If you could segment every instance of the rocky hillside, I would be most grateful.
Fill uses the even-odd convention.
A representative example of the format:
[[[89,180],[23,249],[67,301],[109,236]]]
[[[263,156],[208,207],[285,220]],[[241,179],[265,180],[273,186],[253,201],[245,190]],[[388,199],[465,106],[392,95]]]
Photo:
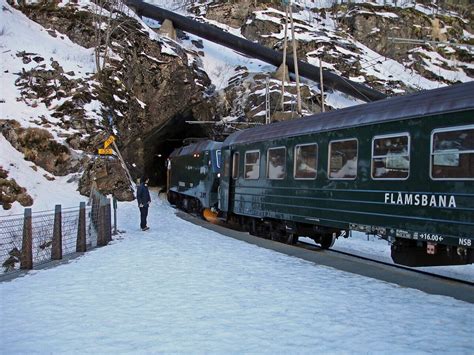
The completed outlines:
[[[106,66],[99,73],[93,64],[94,42],[94,6],[53,4],[48,2],[14,7],[6,3],[2,3],[2,16],[5,20],[3,48],[7,48],[3,55],[5,66],[2,81],[8,85],[7,96],[2,99],[2,114],[0,121],[2,135],[15,149],[24,154],[24,159],[32,162],[31,168],[40,167],[49,173],[50,177],[76,174],[81,194],[89,195],[91,181],[95,180],[102,193],[113,193],[120,201],[133,199],[132,190],[122,166],[116,156],[104,157],[97,156],[97,150],[110,134],[115,134],[123,155],[135,178],[143,173],[147,154],[154,154],[147,150],[148,140],[164,141],[160,131],[174,119],[190,116],[207,119],[212,115],[212,107],[207,103],[204,88],[208,86],[208,77],[189,62],[186,51],[175,43],[157,35],[152,31],[131,13],[119,13],[109,26],[114,27],[110,42],[110,58]],[[49,39],[32,50],[19,40],[13,30],[31,29],[25,36],[38,37],[38,32]],[[16,198],[2,188],[2,204],[5,209],[14,201],[22,202],[19,193]],[[87,70],[84,63],[78,63],[79,56],[74,50],[86,52]],[[74,48],[60,48],[64,41]],[[108,19],[104,15],[103,24]],[[18,17],[22,22],[18,27]]]
[[[364,83],[389,95],[394,95],[472,80],[474,76],[472,60],[474,38],[471,33],[471,17],[462,18],[457,13],[438,10],[436,6],[417,4],[404,7],[382,6],[374,2],[358,2],[321,8],[316,6],[324,2],[312,1],[294,1],[293,10],[294,15],[298,57],[312,64],[319,65],[319,59],[324,67],[351,80]],[[210,1],[203,5],[192,7],[193,12],[204,21],[222,23],[233,28],[243,36],[272,48],[281,50],[283,46],[285,13],[279,2],[259,1],[255,8],[253,1],[228,2],[224,1]],[[406,41],[437,41],[441,44],[424,42],[407,44],[392,38],[402,38]],[[391,4],[390,0],[381,3]]]
[[[97,150],[112,133],[134,179],[147,172],[157,184],[164,184],[165,157],[187,137],[223,138],[237,128],[245,128],[247,124],[264,123],[267,112],[273,121],[296,117],[296,87],[293,77],[285,83],[285,93],[282,101],[280,79],[275,74],[275,67],[178,30],[176,41],[166,37],[158,22],[140,18],[125,6],[111,8],[110,4],[101,8],[89,1],[1,1],[0,41],[2,66],[0,75],[4,89],[0,96],[0,149],[10,154],[2,154],[0,175],[1,201],[3,208],[17,210],[42,198],[35,186],[51,184],[64,184],[64,190],[77,190],[87,196],[94,180],[100,190],[124,200],[133,199],[133,191],[118,155],[98,156]],[[474,74],[473,55],[472,12],[441,10],[429,2],[357,1],[341,5],[339,1],[299,1],[292,5],[298,58],[338,74],[347,79],[362,83],[390,95],[397,95],[472,80]],[[285,11],[280,1],[228,1],[150,0],[149,2],[168,8],[277,50],[283,49]],[[319,112],[321,104],[320,84],[302,79],[303,116]],[[326,91],[324,99],[326,107],[332,110],[361,102],[336,91]],[[217,124],[186,124],[186,121],[213,121]],[[426,41],[413,44],[390,38]],[[17,154],[22,155],[26,165],[12,158]],[[267,90],[270,110],[266,110]]]

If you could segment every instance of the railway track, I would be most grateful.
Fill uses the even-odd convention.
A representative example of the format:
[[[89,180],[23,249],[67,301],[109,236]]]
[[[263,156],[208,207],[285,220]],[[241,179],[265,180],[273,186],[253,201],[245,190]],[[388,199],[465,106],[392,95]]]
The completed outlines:
[[[437,278],[448,281],[456,282],[462,284],[474,287],[474,282],[454,277],[451,277],[433,272],[430,272],[402,265],[396,264],[390,262],[378,260],[373,258],[343,251],[331,249],[323,249],[316,245],[298,240],[297,247],[302,247],[309,250],[313,249],[322,251],[326,253],[343,255],[363,260],[372,262],[378,264],[405,270],[408,270],[412,272]]]
[[[338,270],[387,282],[398,285],[402,287],[420,290],[428,294],[446,296],[474,304],[474,284],[469,281],[445,276],[387,262],[372,259],[368,257],[330,249],[323,249],[313,244],[300,241],[295,245],[290,245],[251,235],[249,233],[234,229],[222,223],[211,223],[199,217],[176,209],[177,216],[187,221],[218,233],[224,236],[229,237],[268,249],[315,263],[317,265],[327,266]]]
[[[373,263],[383,265],[413,272],[423,275],[429,276],[441,279],[447,281],[457,282],[463,284],[474,287],[474,282],[460,278],[449,276],[443,275],[435,272],[431,272],[417,268],[407,266],[394,263],[390,261],[385,261],[367,256],[360,255],[360,254],[343,251],[335,249],[326,249],[322,248],[316,244],[308,243],[300,240],[293,246],[305,248],[309,250],[313,249],[330,254],[337,254],[355,258],[362,260],[373,262]],[[233,226],[228,225],[224,223],[220,223],[223,227],[238,230],[243,233],[245,231],[238,229]],[[249,234],[252,236],[258,238],[262,238],[260,237]],[[199,218],[198,214],[193,216]]]

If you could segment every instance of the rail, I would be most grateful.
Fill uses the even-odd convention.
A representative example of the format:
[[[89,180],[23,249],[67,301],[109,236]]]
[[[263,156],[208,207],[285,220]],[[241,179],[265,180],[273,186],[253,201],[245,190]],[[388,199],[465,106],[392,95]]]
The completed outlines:
[[[425,270],[421,270],[416,268],[380,260],[370,257],[361,255],[354,253],[332,249],[324,249],[316,245],[302,241],[298,241],[298,246],[310,250],[320,250],[326,253],[338,254],[343,255],[354,258],[372,262],[378,264],[387,266],[399,269],[408,270],[415,273],[421,274],[440,279],[444,280],[451,281],[470,286],[474,286],[474,283],[468,280],[456,277],[447,276],[434,272],[430,272]]]

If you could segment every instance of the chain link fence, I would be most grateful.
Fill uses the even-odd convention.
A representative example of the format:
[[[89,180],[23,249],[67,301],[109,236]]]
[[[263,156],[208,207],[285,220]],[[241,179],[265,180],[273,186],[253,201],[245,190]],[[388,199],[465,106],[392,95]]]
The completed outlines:
[[[45,211],[32,213],[31,209],[27,208],[23,216],[19,215],[0,217],[0,261],[1,267],[0,276],[16,272],[21,269],[27,270],[54,260],[60,260],[66,255],[84,252],[94,247],[107,245],[111,238],[111,209],[110,200],[93,189],[88,205],[82,202],[78,208],[62,208],[59,204],[54,211]]]
[[[22,239],[24,220],[22,216],[17,215],[17,216],[4,217],[0,218],[0,261],[2,265],[3,272],[7,272],[15,270],[15,263],[20,261],[22,246]]]

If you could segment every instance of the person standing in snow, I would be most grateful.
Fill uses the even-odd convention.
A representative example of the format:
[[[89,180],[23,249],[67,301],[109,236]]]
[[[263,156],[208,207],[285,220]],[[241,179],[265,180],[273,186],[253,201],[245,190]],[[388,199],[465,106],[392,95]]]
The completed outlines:
[[[143,232],[149,229],[147,225],[147,218],[149,205],[151,202],[150,194],[148,188],[148,184],[149,180],[147,176],[143,176],[141,180],[141,184],[139,186],[137,190],[137,199],[140,211],[141,221],[140,226]]]

